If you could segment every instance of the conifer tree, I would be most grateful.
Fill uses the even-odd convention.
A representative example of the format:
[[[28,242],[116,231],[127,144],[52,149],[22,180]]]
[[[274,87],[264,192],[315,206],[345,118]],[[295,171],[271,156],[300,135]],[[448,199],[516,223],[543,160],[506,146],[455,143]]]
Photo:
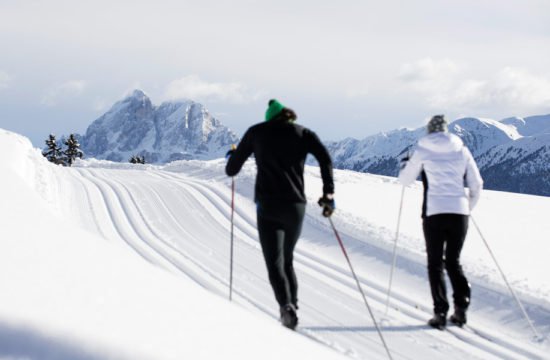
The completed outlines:
[[[42,153],[48,160],[49,161],[56,164],[63,164],[62,154],[61,147],[59,147],[56,138],[54,134],[50,134],[48,139],[45,142],[47,146],[47,149]]]
[[[143,156],[141,156],[133,155],[129,160],[130,163],[135,164],[145,164],[145,160]]]
[[[82,159],[83,155],[83,154],[81,150],[80,149],[80,145],[76,138],[75,138],[74,134],[70,134],[69,138],[63,143],[67,146],[67,147],[63,153],[69,166],[73,166],[72,165],[77,157]]]

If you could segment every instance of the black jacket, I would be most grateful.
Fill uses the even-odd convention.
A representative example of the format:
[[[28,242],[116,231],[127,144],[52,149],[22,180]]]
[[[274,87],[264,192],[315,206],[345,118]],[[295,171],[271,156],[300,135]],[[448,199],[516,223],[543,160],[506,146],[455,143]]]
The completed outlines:
[[[249,128],[235,151],[229,159],[226,166],[226,175],[231,176],[236,175],[250,155],[254,154],[257,166],[257,175],[255,189],[255,201],[262,203],[298,202],[305,203],[306,199],[304,192],[304,180],[303,176],[306,157],[309,153],[314,155],[320,165],[324,194],[334,193],[334,188],[331,157],[328,152],[315,133],[306,128],[289,121],[276,119],[266,122],[260,123]]]

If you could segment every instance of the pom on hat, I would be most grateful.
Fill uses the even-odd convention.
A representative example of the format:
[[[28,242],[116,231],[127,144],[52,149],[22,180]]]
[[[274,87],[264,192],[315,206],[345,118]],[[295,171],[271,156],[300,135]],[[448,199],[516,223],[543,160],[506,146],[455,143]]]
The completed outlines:
[[[427,130],[428,134],[438,132],[446,132],[447,130],[447,126],[448,124],[444,116],[445,115],[436,115],[431,118],[427,125]]]
[[[265,115],[265,121],[268,121],[272,119],[278,115],[285,107],[278,101],[274,99],[271,99],[268,104],[268,108]]]

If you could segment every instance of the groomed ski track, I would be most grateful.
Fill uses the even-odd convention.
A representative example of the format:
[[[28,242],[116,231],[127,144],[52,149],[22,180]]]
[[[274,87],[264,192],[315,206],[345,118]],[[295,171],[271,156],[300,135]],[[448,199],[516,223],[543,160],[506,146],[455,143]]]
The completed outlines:
[[[186,277],[219,296],[228,297],[230,190],[227,182],[186,174],[154,169],[120,169],[77,167],[69,170],[60,187],[71,193],[67,207],[84,227],[113,242],[121,242],[143,259],[176,275]],[[445,332],[431,329],[424,324],[431,314],[430,306],[421,306],[419,299],[429,300],[424,277],[424,264],[401,258],[395,276],[401,280],[393,285],[390,310],[385,314],[387,276],[391,263],[387,251],[343,231],[343,238],[364,290],[394,359],[442,358],[453,359],[550,359],[539,343],[516,338],[511,330],[508,336],[494,329],[501,324],[493,324],[488,320],[461,329],[450,325]],[[304,226],[303,234],[295,253],[295,265],[299,282],[299,332],[340,352],[359,359],[388,358],[327,222],[310,205]],[[234,303],[278,320],[278,310],[268,281],[255,226],[255,208],[250,198],[238,194],[235,217]],[[489,299],[494,290],[482,289]],[[335,224],[346,223],[335,214]],[[382,269],[383,277],[372,272]],[[402,283],[410,284],[409,288],[399,288]]]

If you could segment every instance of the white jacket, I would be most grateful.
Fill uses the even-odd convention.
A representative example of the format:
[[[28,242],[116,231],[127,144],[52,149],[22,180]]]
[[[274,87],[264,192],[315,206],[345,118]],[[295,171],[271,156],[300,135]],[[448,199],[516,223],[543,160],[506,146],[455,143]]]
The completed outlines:
[[[405,186],[414,182],[421,173],[424,186],[424,194],[423,217],[438,214],[447,213],[469,215],[471,210],[475,207],[481,193],[483,182],[474,159],[469,150],[464,145],[462,141],[458,136],[445,132],[435,132],[427,135],[419,140],[415,151],[399,174],[399,181]],[[464,179],[469,187],[469,193],[464,189]]]

